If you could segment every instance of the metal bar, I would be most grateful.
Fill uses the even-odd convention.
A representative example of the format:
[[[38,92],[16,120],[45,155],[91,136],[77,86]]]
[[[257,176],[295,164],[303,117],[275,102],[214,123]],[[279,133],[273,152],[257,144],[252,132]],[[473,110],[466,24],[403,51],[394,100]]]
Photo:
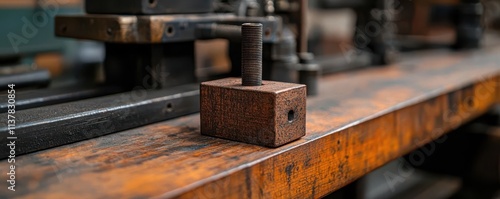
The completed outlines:
[[[198,112],[199,110],[199,94],[198,85],[186,85],[169,89],[153,91],[139,90],[102,97],[62,104],[31,109],[20,111],[15,113],[16,120],[15,135],[19,141],[16,146],[16,154],[18,155],[63,145],[108,134],[188,114]],[[9,151],[5,150],[0,150],[0,158],[5,158],[9,155]],[[7,126],[0,127],[0,134],[8,135],[8,130]],[[0,138],[0,143],[5,146],[9,141],[5,135]],[[0,117],[7,118],[7,113],[1,113]]]
[[[30,90],[25,92],[21,92],[16,94],[16,111],[39,107],[79,100],[95,97],[107,95],[125,91],[125,89],[119,87],[85,88],[73,88],[58,88],[50,89]],[[5,102],[0,102],[0,113],[6,113],[8,104],[5,100]],[[7,97],[4,93],[4,95],[0,95],[0,99],[7,99]]]
[[[42,69],[38,69],[36,70],[31,70],[19,73],[15,73],[6,75],[1,75],[0,78],[0,85],[16,84],[16,88],[31,87],[45,87],[50,84],[50,74],[48,70]]]
[[[307,26],[307,22],[308,4],[308,0],[298,0],[299,2],[298,20],[297,29],[297,52],[299,53],[303,53],[308,52],[308,38],[307,31],[308,33]]]
[[[280,17],[240,17],[229,14],[197,14],[175,15],[143,15],[139,16],[123,15],[107,15],[90,14],[79,16],[57,16],[55,19],[55,33],[57,36],[82,39],[86,39],[116,43],[138,43],[142,44],[151,43],[166,43],[192,41],[197,39],[199,25],[218,23],[216,24],[239,25],[246,23],[262,23],[264,32],[263,42],[268,43],[273,43],[278,42],[282,21]]]

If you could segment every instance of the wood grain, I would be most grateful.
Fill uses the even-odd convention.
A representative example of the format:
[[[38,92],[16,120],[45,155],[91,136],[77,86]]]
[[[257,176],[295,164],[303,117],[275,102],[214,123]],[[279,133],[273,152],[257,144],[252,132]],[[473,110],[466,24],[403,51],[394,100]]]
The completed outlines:
[[[317,198],[333,191],[388,162],[397,158],[430,141],[441,142],[440,136],[484,112],[500,99],[498,86],[500,70],[499,47],[475,52],[450,54],[446,52],[434,52],[415,55],[402,63],[388,67],[370,69],[327,77],[320,81],[320,96],[307,99],[307,134],[299,140],[275,149],[256,146],[200,135],[198,114],[159,123],[24,156],[17,158],[17,192],[10,192],[5,188],[0,189],[0,198],[162,198]],[[0,164],[0,172],[7,173],[8,164],[4,159]]]

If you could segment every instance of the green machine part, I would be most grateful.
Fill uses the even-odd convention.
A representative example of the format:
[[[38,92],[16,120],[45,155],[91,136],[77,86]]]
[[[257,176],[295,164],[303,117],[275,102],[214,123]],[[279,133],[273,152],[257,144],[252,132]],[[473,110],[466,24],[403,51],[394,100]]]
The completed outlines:
[[[64,5],[55,0],[47,0],[41,1],[37,0],[33,0],[32,4],[26,3],[26,5],[22,4],[4,5],[0,4],[0,38],[0,64],[2,59],[9,58],[19,58],[23,64],[31,64],[34,56],[38,53],[45,52],[64,52],[69,51],[76,46],[75,42],[70,40],[56,37],[54,33],[54,16],[61,14],[83,13],[82,6],[78,4]]]

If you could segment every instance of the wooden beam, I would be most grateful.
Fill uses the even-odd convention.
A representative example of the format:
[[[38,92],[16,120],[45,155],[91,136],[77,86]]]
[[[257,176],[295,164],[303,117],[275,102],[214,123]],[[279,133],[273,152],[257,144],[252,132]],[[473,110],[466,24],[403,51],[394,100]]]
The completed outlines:
[[[307,135],[299,140],[276,149],[262,147],[200,135],[198,114],[155,124],[19,157],[16,161],[16,193],[1,188],[0,197],[43,198],[117,198],[129,197],[191,198],[317,198],[336,190],[375,169],[429,142],[441,143],[447,139],[442,135],[486,111],[499,100],[500,62],[500,47],[465,53],[450,53],[434,52],[418,54],[400,64],[326,77],[320,82],[320,95],[307,100]],[[9,165],[4,159],[0,164],[1,172],[5,172]]]

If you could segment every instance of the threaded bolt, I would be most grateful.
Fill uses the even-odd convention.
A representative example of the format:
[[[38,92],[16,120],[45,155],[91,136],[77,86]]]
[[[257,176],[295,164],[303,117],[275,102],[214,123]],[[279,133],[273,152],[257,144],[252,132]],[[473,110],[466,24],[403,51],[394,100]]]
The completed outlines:
[[[258,23],[244,23],[241,28],[241,34],[242,56],[241,60],[242,70],[242,86],[258,86],[262,85],[262,53],[263,49],[262,44],[263,43],[262,39],[263,31],[262,24]]]

